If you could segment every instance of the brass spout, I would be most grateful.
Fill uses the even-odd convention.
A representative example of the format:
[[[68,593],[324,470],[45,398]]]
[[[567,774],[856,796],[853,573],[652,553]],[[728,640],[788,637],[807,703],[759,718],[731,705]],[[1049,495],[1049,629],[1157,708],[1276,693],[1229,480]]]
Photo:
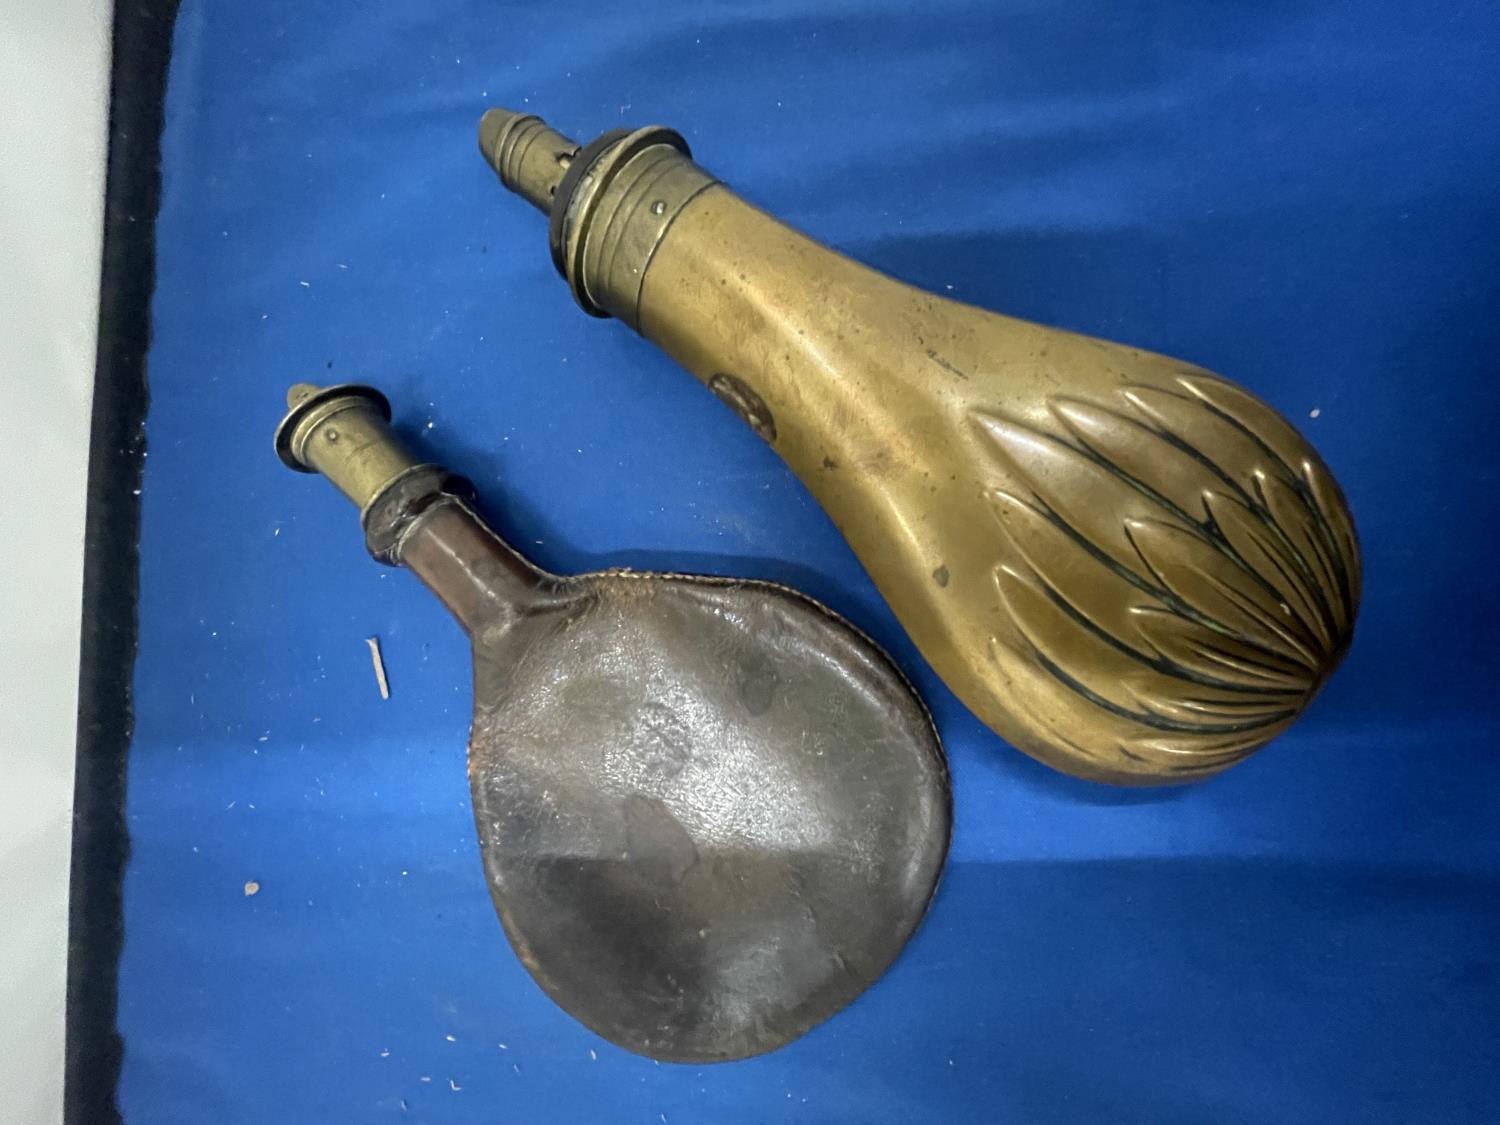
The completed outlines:
[[[547,126],[539,117],[493,107],[482,116],[480,127],[480,145],[487,159],[510,188],[544,212],[550,212],[553,197],[573,159],[579,153],[579,146]]]
[[[1197,780],[1236,763],[1287,727],[1312,699],[1349,646],[1362,583],[1354,524],[1337,484],[1313,448],[1269,406],[1239,386],[1177,360],[968,307],[895,281],[831,251],[748,204],[694,163],[680,136],[659,126],[606,136],[582,149],[533,118],[492,109],[481,124],[481,149],[504,183],[549,214],[552,257],[585,311],[620,318],[676,358],[776,449],[833,517],[921,651],[962,700],[1000,735],[1047,764],[1081,777],[1132,785]]]

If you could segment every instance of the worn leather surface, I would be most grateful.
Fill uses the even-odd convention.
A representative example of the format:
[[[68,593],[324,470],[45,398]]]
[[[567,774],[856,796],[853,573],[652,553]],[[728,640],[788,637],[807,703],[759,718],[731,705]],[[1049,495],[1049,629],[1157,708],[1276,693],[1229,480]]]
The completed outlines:
[[[886,968],[924,914],[947,850],[950,811],[946,767],[927,713],[888,658],[848,625],[791,590],[764,583],[613,572],[560,580],[550,595],[519,616],[508,612],[475,634],[475,715],[468,765],[482,854],[498,911],[521,960],[554,1000],[603,1036],[638,1053],[676,1061],[714,1061],[760,1053],[786,1043],[848,1003]]]

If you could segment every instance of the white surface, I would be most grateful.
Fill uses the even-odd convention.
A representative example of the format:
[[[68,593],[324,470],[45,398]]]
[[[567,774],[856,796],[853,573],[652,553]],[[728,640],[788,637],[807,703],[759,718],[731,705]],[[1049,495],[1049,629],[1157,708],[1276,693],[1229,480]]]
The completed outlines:
[[[56,1122],[62,1118],[67,917],[87,464],[96,339],[107,125],[110,6],[102,0],[0,0],[0,417],[6,428],[0,446],[0,508],[8,534],[17,537],[0,566],[0,945],[0,1120],[10,1125]]]

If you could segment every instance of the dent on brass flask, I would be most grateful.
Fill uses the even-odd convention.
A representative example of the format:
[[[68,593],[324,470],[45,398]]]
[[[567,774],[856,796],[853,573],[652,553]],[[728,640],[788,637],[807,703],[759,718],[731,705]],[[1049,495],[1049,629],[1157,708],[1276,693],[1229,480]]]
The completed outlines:
[[[414,459],[390,433],[387,400],[372,388],[293,386],[275,444],[290,468],[324,473],[361,511],[367,543],[376,559],[413,569],[470,635],[474,665],[474,712],[467,762],[481,855],[496,909],[518,958],[553,1000],[588,1027],[624,1048],[662,1060],[713,1063],[778,1048],[847,1005],[887,968],[918,925],[934,892],[949,840],[951,807],[945,761],[927,712],[899,671],[871,641],[823,606],[784,587],[756,581],[619,571],[560,577],[535,568],[481,521],[455,477]]]
[[[549,214],[552,258],[587,313],[616,316],[674,356],[774,447],[829,512],[924,655],[957,695],[1001,736],[1046,763],[1081,777],[1135,785],[1201,779],[1241,760],[1296,719],[1348,648],[1360,592],[1360,559],[1345,498],[1316,452],[1275,410],[1233,383],[1177,360],[969,307],[895,281],[829,250],[748,204],[693,162],[681,136],[660,126],[610,133],[581,148],[534,117],[492,108],[480,123],[480,149],[506,186]]]

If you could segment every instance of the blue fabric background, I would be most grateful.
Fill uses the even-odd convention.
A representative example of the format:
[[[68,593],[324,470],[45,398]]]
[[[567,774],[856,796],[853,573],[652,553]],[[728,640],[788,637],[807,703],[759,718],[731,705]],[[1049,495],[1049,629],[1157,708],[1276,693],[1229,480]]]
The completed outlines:
[[[128,1122],[1151,1122],[1475,1122],[1500,1121],[1500,874],[1495,449],[1500,296],[1500,16],[1492,3],[1134,0],[666,5],[187,1],[179,19],[167,107],[146,477],[120,1017],[127,1052],[120,1097]],[[1343,481],[1360,525],[1369,580],[1354,652],[1300,726],[1229,775],[1189,790],[1126,793],[1053,775],[981,729],[916,656],[831,524],[772,453],[698,384],[618,324],[588,321],[552,272],[541,217],[502,190],[475,152],[475,123],[490,103],[537,111],[581,140],[620,124],[674,124],[704,162],[754,202],[892,275],[977,304],[1186,357],[1241,380],[1300,423]],[[957,804],[953,859],[929,920],[892,972],[846,1013],[774,1056],[711,1069],[656,1065],[604,1044],[545,1000],[506,947],[477,862],[463,763],[470,688],[463,637],[412,577],[370,563],[352,510],[325,483],[286,472],[269,444],[290,382],[368,380],[385,389],[421,447],[477,481],[499,526],[544,566],[566,572],[615,564],[759,576],[799,585],[886,643],[931,702],[951,756]],[[381,636],[394,696],[378,700],[364,637]]]

